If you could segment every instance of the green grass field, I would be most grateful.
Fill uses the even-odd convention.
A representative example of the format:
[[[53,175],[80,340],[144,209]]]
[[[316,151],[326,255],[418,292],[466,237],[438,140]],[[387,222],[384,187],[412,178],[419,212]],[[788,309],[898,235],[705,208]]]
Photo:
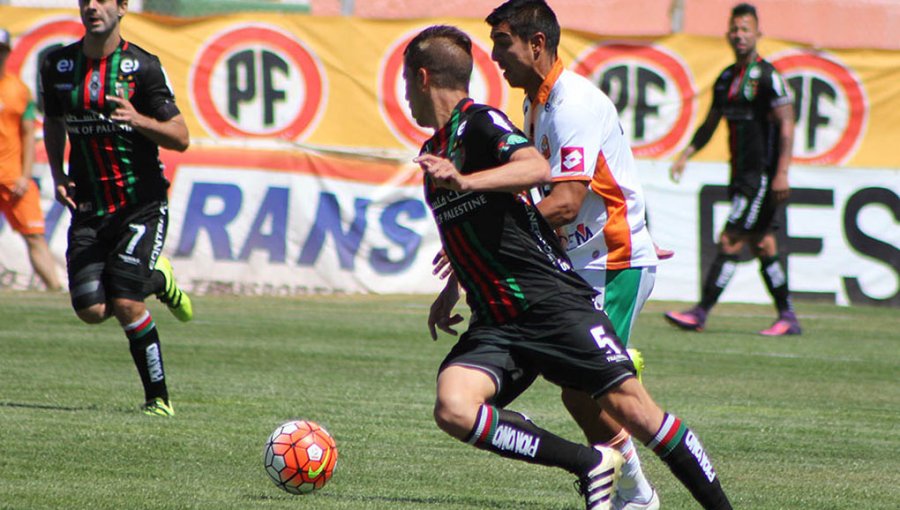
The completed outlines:
[[[146,417],[137,410],[143,395],[121,330],[112,323],[92,327],[77,322],[64,294],[1,292],[0,297],[0,509],[583,509],[570,477],[562,471],[501,459],[458,442],[441,433],[431,419],[435,368],[453,342],[448,336],[432,343],[424,325],[430,298],[407,296],[352,296],[300,299],[196,297],[194,323],[177,323],[155,300],[150,306],[160,329],[170,387],[177,414],[172,420]],[[806,330],[802,337],[767,339],[753,333],[769,325],[773,315],[768,306],[720,305],[703,334],[681,333],[664,324],[660,313],[674,304],[650,302],[632,338],[648,361],[645,383],[661,406],[683,418],[703,439],[736,509],[896,510],[900,504],[900,314],[896,309],[848,308],[802,303],[797,308]],[[291,418],[310,418],[326,426],[338,441],[340,456],[335,476],[324,490],[304,497],[284,494],[269,481],[262,467],[262,445],[275,426]],[[575,441],[582,438],[560,404],[557,389],[541,381],[512,406],[545,427]],[[698,508],[661,462],[641,446],[644,469],[660,492],[664,510]]]

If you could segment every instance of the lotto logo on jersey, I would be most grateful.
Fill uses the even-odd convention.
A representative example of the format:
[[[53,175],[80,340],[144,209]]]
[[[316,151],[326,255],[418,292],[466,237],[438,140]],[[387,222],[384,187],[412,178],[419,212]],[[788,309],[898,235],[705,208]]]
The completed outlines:
[[[564,174],[575,174],[584,172],[584,151],[582,147],[561,147],[561,172]]]

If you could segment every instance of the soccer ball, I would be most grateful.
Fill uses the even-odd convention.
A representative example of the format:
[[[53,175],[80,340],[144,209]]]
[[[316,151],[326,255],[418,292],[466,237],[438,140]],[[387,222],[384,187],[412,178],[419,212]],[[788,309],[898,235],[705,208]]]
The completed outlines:
[[[267,441],[264,450],[264,467],[269,476],[278,487],[292,494],[305,494],[322,488],[332,476],[337,461],[338,451],[334,439],[326,430],[316,423],[308,420],[296,420],[287,422],[276,428]]]

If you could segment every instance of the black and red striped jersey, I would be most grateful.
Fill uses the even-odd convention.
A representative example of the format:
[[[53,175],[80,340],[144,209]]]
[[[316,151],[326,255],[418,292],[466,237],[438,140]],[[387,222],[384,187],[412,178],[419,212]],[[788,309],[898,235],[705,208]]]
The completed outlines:
[[[75,184],[75,199],[78,214],[103,216],[112,213],[128,205],[166,199],[168,183],[164,176],[157,145],[129,126],[114,122],[108,117],[115,105],[104,96],[126,94],[137,112],[164,122],[179,114],[170,85],[158,58],[135,45],[123,40],[113,53],[101,59],[88,58],[82,51],[83,40],[51,52],[41,64],[41,90],[45,117],[63,117],[71,147],[68,174]]]
[[[770,62],[758,57],[746,66],[731,65],[720,74],[714,85],[713,96],[713,107],[721,111],[728,124],[731,159],[731,185],[751,194],[758,187],[760,182],[767,182],[775,175],[780,152],[779,124],[772,114],[773,109],[792,102],[790,92],[784,80]]]
[[[433,213],[446,254],[458,279],[465,290],[467,302],[473,312],[473,324],[501,324],[509,322],[538,302],[559,293],[582,294],[589,300],[594,290],[575,273],[556,236],[537,209],[509,192],[457,192],[434,186],[432,179],[425,174],[425,198]],[[531,146],[530,142],[499,110],[465,99],[456,106],[448,122],[423,145],[420,153],[429,153],[451,160],[463,175],[498,167],[507,162],[516,150]]]

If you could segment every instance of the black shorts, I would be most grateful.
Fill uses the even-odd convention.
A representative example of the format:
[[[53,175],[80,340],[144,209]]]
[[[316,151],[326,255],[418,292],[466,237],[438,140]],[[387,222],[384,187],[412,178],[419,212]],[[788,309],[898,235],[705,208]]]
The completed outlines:
[[[777,203],[770,188],[766,187],[748,191],[734,190],[729,193],[731,200],[731,208],[725,228],[728,232],[739,234],[763,234],[780,229],[784,213],[784,207]]]
[[[581,390],[595,397],[604,393],[635,374],[634,366],[604,313],[594,308],[592,301],[581,297],[561,294],[536,304],[518,319],[505,325],[487,326],[475,325],[465,332],[441,364],[440,371],[451,365],[465,366],[485,371],[494,381],[498,389],[491,403],[503,408],[531,385],[538,375],[559,386]]]
[[[163,246],[167,230],[168,208],[167,203],[159,201],[127,207],[110,215],[73,218],[68,234],[68,246],[66,254],[70,294],[73,308],[78,310],[106,301],[110,298],[123,298],[141,301],[150,293],[150,278]]]

